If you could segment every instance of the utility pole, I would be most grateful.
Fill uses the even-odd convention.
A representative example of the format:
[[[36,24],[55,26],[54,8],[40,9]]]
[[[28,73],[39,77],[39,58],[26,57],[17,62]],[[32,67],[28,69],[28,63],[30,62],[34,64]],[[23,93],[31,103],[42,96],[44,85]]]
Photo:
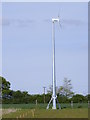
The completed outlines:
[[[44,88],[44,105],[45,103],[45,91],[46,87],[42,87]]]

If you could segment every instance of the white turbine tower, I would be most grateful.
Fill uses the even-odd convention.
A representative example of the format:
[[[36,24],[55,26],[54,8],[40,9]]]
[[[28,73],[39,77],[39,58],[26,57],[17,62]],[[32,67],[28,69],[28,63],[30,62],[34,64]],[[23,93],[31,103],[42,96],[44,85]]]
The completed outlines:
[[[53,105],[52,109],[56,109],[56,100],[58,102],[59,108],[60,110],[60,105],[57,99],[56,90],[56,82],[55,69],[55,24],[56,22],[60,23],[60,20],[58,15],[58,18],[52,18],[52,41],[53,55],[53,77],[52,75],[53,83],[53,88],[52,93],[53,91],[52,96],[50,102],[48,104],[47,109],[48,109],[51,102],[53,101]]]

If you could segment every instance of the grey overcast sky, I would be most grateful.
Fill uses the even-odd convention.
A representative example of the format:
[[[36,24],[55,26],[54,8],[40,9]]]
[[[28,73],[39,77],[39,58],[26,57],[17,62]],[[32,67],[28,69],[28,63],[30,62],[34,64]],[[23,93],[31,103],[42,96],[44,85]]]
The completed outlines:
[[[63,81],[64,77],[68,77],[67,78],[72,80],[73,90],[76,93],[81,93],[86,94],[88,91],[88,3],[31,3],[27,2],[29,3],[3,3],[2,8],[3,23],[2,36],[2,40],[3,46],[2,44],[3,62],[3,67],[2,71],[3,75],[11,84],[11,89],[16,90],[28,91],[31,94],[38,94],[38,93],[42,94],[43,92],[43,86],[50,87],[48,86],[52,84],[52,23],[51,21],[52,17],[57,17],[59,11],[61,20],[62,28],[59,28],[58,24],[56,24],[55,29],[56,51],[56,74],[57,86],[59,86],[63,85]]]

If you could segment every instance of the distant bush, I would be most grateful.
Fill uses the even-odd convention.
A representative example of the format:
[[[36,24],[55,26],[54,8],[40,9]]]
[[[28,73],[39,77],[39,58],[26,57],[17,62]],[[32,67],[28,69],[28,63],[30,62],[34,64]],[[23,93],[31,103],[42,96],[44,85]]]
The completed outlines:
[[[78,108],[82,108],[81,104],[80,106],[79,104]]]

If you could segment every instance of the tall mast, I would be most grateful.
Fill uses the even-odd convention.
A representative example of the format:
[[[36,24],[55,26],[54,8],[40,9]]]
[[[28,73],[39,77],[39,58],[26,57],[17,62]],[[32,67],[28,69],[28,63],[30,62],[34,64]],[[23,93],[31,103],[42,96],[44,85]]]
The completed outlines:
[[[57,98],[56,91],[56,81],[55,68],[55,22],[59,22],[60,21],[59,18],[52,18],[52,55],[53,53],[52,57],[52,61],[53,59],[52,64],[53,64],[52,67],[52,82],[53,86],[52,93],[53,91],[52,96],[47,106],[47,109],[49,109],[49,106],[52,101],[53,103],[52,109],[56,109],[56,100],[57,100],[59,108],[60,110],[61,108]]]
[[[52,41],[53,55],[53,77],[52,75],[53,83],[53,92],[52,96],[53,100],[53,105],[52,109],[56,109],[56,84],[55,71],[55,23],[56,22],[52,21]]]

